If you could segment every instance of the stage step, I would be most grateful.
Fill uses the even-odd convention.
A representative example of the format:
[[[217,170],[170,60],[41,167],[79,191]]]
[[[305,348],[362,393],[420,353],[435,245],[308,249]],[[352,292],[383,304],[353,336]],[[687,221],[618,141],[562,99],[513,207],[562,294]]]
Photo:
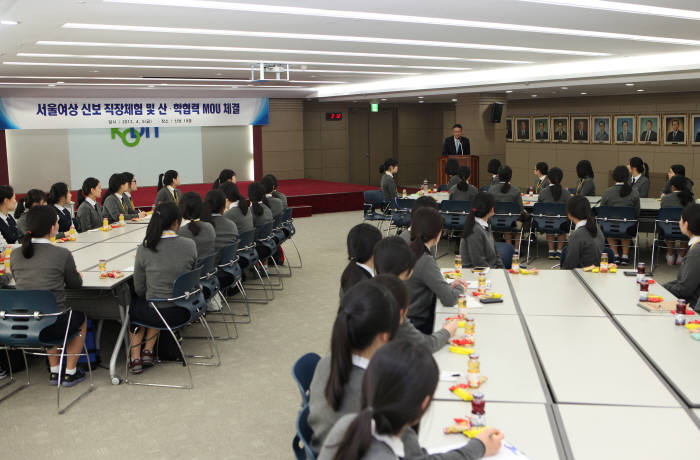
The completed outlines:
[[[307,206],[301,205],[303,206],[291,206],[293,219],[294,218],[309,217],[311,217],[313,213],[312,210],[312,206]]]

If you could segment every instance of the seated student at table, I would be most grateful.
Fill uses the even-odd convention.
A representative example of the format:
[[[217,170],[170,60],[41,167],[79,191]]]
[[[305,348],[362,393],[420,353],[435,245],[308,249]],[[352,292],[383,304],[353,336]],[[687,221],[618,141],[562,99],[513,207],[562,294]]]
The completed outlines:
[[[197,265],[197,252],[195,242],[188,238],[179,237],[177,233],[180,227],[182,217],[177,206],[171,202],[165,202],[156,206],[147,228],[144,241],[137,249],[135,257],[133,279],[136,296],[130,308],[129,315],[131,320],[149,324],[163,326],[163,320],[170,326],[182,325],[190,318],[190,313],[186,308],[173,305],[157,304],[158,312],[146,301],[152,298],[170,298],[173,294],[173,284],[177,277],[183,273],[194,269]],[[158,329],[135,326],[130,330],[131,346],[129,367],[130,373],[139,374],[145,369],[154,365],[153,349],[159,333]]]
[[[72,194],[65,182],[57,182],[52,185],[47,196],[47,203],[55,208],[59,218],[59,231],[56,237],[59,238],[63,238],[73,225],[72,214],[67,206],[71,204]]]
[[[190,191],[183,194],[182,198],[179,204],[179,208],[183,218],[189,222],[181,226],[178,231],[178,235],[184,237],[192,239],[195,243],[197,250],[197,254],[200,259],[215,252],[215,247],[216,233],[212,224],[208,222],[210,216],[206,216],[202,221],[203,203],[201,196],[197,193]]]
[[[0,185],[0,232],[5,241],[9,244],[13,244],[17,242],[18,236],[18,232],[16,220],[12,215],[17,206],[17,200],[13,188],[8,185]]]
[[[522,198],[520,191],[517,187],[512,186],[510,182],[512,178],[512,170],[509,166],[505,165],[499,169],[498,177],[499,181],[496,185],[491,185],[488,191],[490,193],[494,196],[496,202],[508,202],[516,204],[522,212],[523,207]],[[508,232],[503,234],[504,240],[505,242],[514,246],[516,253],[519,251],[520,241],[516,242],[512,233]]]
[[[272,180],[269,176],[264,176],[260,181],[260,185],[264,188],[265,196],[267,203],[266,203],[270,209],[272,213],[273,219],[280,218],[285,208],[284,204],[281,199],[277,198],[273,195],[274,188],[274,184]]]
[[[416,260],[415,256],[406,242],[403,238],[396,236],[391,236],[380,240],[375,246],[373,259],[374,265],[374,269],[377,274],[393,274],[403,281],[407,280],[411,277]]]
[[[235,223],[239,233],[239,235],[254,230],[253,215],[250,209],[250,204],[248,200],[240,194],[237,184],[230,182],[226,182],[219,189],[224,193],[226,200],[226,210],[223,215]]]
[[[24,198],[19,200],[14,213],[14,216],[16,220],[17,233],[18,235],[17,239],[20,241],[27,231],[27,212],[31,207],[39,205],[43,206],[46,205],[46,193],[37,189],[32,189],[27,192]]]
[[[397,198],[397,187],[395,181],[394,176],[398,171],[398,161],[392,158],[389,158],[379,166],[379,172],[381,175],[380,187],[383,195],[383,201],[387,202]]]
[[[231,244],[235,242],[239,239],[239,233],[235,223],[231,220],[223,216],[223,212],[225,211],[226,201],[224,193],[219,189],[215,189],[207,192],[205,196],[203,210],[200,219],[211,224],[214,228],[215,234],[214,250],[218,251],[223,247]]]
[[[376,245],[382,238],[382,233],[378,228],[369,224],[364,223],[353,226],[348,233],[347,238],[348,264],[341,275],[340,288],[340,296],[352,286],[366,279],[371,279],[374,275],[373,253]]]
[[[650,183],[648,176],[649,174],[649,167],[640,157],[632,157],[629,161],[628,167],[631,176],[629,180],[632,188],[638,192],[640,198],[647,198],[649,193]]]
[[[440,206],[434,198],[430,196],[421,196],[414,201],[413,206],[411,210],[411,223],[416,211],[421,208],[426,207],[432,208],[438,210],[440,209]],[[399,236],[405,240],[407,244],[410,243],[410,232],[411,226],[401,232]]]
[[[236,176],[235,172],[231,169],[222,169],[219,175],[212,185],[212,189],[218,189],[224,184],[229,182],[236,183]]]
[[[93,177],[86,178],[77,194],[77,201],[78,209],[76,214],[80,232],[85,232],[92,229],[100,228],[103,222],[102,213],[102,206],[97,202],[100,198],[102,193],[101,185],[99,180]]]
[[[252,206],[253,224],[256,229],[273,222],[273,216],[263,187],[260,183],[252,182],[248,188],[248,196]]]
[[[582,196],[595,196],[596,192],[595,190],[594,173],[590,161],[586,160],[581,160],[577,163],[576,170],[578,179],[574,194]]]
[[[499,183],[498,174],[500,167],[501,169],[501,163],[499,159],[493,158],[488,162],[487,167],[487,172],[493,176],[491,180],[490,185],[494,185]]]
[[[487,456],[495,455],[499,452],[504,434],[495,428],[487,428],[462,447],[442,454],[431,455],[419,445],[418,436],[413,427],[419,423],[429,406],[439,381],[439,370],[434,358],[425,347],[403,340],[395,340],[383,347],[375,353],[364,374],[360,400],[363,404],[353,413],[349,413],[340,418],[329,432],[317,460],[381,460],[408,459],[475,460]],[[433,428],[441,430],[442,426]]]
[[[448,158],[445,164],[445,172],[449,177],[447,185],[447,189],[448,191],[454,186],[462,180],[458,174],[459,168],[459,162],[453,158]]]
[[[629,170],[624,166],[617,166],[613,171],[613,179],[616,183],[604,192],[599,203],[600,206],[634,207],[638,217],[640,209],[640,198],[638,192],[634,190],[629,181]],[[624,239],[620,240],[613,238],[608,238],[608,243],[615,254],[615,262],[624,265],[629,265],[629,250],[632,239]],[[620,258],[620,245],[622,249],[622,255]]]
[[[124,204],[127,214],[136,215],[140,218],[146,217],[148,215],[145,211],[140,211],[136,209],[133,201],[132,194],[138,190],[137,182],[133,173],[129,172],[123,172],[122,174],[125,178],[127,182],[127,188],[124,192],[122,196],[122,200]]]
[[[172,202],[178,204],[182,194],[177,188],[180,184],[180,180],[178,172],[174,170],[169,170],[164,173],[160,174],[158,178],[157,189],[158,191],[156,195],[155,204],[156,206],[161,203],[166,202]]]
[[[538,202],[549,203],[566,203],[570,197],[569,191],[562,187],[561,183],[563,179],[563,172],[559,167],[554,167],[549,170],[549,179],[551,182],[548,186],[540,191],[538,198]],[[555,246],[555,235],[547,232],[546,236],[549,250],[548,259],[559,259],[561,255],[561,249],[563,248],[569,228],[568,222],[561,227],[562,232],[556,235],[557,242]]]
[[[283,202],[284,208],[285,209],[288,207],[286,195],[278,191],[278,182],[275,176],[271,174],[267,174],[265,177],[269,178],[272,182],[273,183],[273,187],[272,196],[279,199]]]
[[[460,278],[448,284],[445,280],[431,252],[431,248],[436,247],[442,234],[442,218],[437,210],[429,208],[419,208],[413,217],[411,229],[411,240],[410,247],[417,259],[412,276],[407,281],[411,301],[408,316],[418,330],[429,335],[433,332],[434,319],[437,297],[443,305],[449,307],[457,304],[458,296],[464,293],[466,286],[466,282]]]
[[[488,220],[494,213],[495,200],[493,196],[486,192],[479,192],[473,202],[471,211],[467,217],[464,228],[463,235],[460,241],[459,251],[462,259],[462,263],[463,267],[488,267],[501,269],[504,268],[504,264],[500,256],[496,250],[495,243],[492,233],[489,227]]]
[[[678,164],[673,164],[670,168],[667,174],[668,179],[663,188],[660,195],[665,195],[671,193],[670,181],[672,177],[678,175],[684,177],[686,181],[686,188],[691,191],[691,195],[694,182],[685,175],[685,169],[684,165]]]
[[[449,189],[449,199],[454,200],[467,201],[472,202],[478,191],[474,186],[468,183],[471,173],[469,166],[460,166],[458,172],[459,181]]]
[[[535,166],[534,170],[534,174],[536,178],[532,187],[534,194],[538,194],[547,187],[550,183],[548,176],[549,169],[547,163],[543,162],[538,162]]]
[[[65,312],[56,318],[56,322],[41,331],[40,338],[47,341],[62,340],[68,327],[68,335],[73,337],[67,345],[65,352],[74,356],[65,356],[65,374],[61,375],[62,385],[68,387],[75,385],[86,378],[84,371],[77,367],[78,354],[83,352],[83,347],[86,335],[86,318],[84,313],[75,311],[70,314],[66,311],[66,301],[65,288],[74,289],[80,288],[83,283],[82,276],[77,270],[73,256],[68,249],[50,243],[50,238],[58,233],[58,218],[53,207],[41,205],[32,207],[26,212],[27,232],[22,240],[22,248],[11,253],[10,266],[16,289],[27,290],[49,290],[55,295],[57,308]],[[48,349],[50,372],[49,384],[58,385],[60,366],[60,353],[57,346]]]
[[[589,200],[582,196],[573,196],[567,201],[566,208],[568,218],[574,225],[574,230],[570,233],[566,251],[566,256],[562,262],[561,269],[568,269],[581,268],[593,265],[600,265],[601,255],[605,248],[605,240],[602,232],[597,224],[592,212]]]
[[[315,453],[319,451],[328,433],[339,418],[346,414],[358,411],[361,405],[360,396],[363,376],[368,364],[374,353],[394,337],[399,323],[399,308],[392,294],[384,287],[370,280],[366,280],[350,288],[341,299],[339,310],[333,326],[330,346],[331,352],[319,361],[309,388],[309,413],[308,422],[313,431],[311,446]]]
[[[670,187],[670,193],[663,195],[660,204],[660,208],[684,208],[689,204],[693,202],[692,192],[688,188],[688,179],[681,175],[674,175],[669,179]],[[666,240],[666,260],[668,265],[680,265],[687,250],[687,244],[684,240],[680,242],[680,249],[676,258],[673,253],[675,247],[675,241],[670,240]]]
[[[700,244],[697,244],[700,239],[700,204],[691,203],[686,206],[682,212],[679,224],[681,232],[689,238],[688,245],[689,249],[682,261],[677,273],[677,279],[662,285],[677,298],[685,299],[688,303],[688,305],[700,313],[700,305],[698,302],[700,295]]]
[[[102,200],[103,208],[102,216],[107,218],[110,223],[118,222],[120,214],[124,217],[125,221],[140,217],[141,213],[129,213],[124,200],[124,195],[129,186],[129,182],[126,176],[120,173],[110,175],[108,191]]]

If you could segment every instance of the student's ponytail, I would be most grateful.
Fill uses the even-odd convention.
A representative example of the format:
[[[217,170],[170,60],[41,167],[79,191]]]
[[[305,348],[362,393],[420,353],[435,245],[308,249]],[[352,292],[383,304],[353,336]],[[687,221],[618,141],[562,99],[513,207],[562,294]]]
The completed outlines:
[[[495,205],[495,198],[492,194],[485,192],[479,192],[475,197],[471,210],[466,220],[463,234],[463,238],[466,238],[472,234],[475,223],[476,225],[475,218],[483,218],[488,215]]]
[[[649,169],[648,164],[644,162],[640,157],[632,157],[629,161],[629,165],[637,170],[641,174],[648,178],[649,176]]]
[[[156,247],[161,239],[163,231],[170,229],[176,221],[181,222],[182,218],[179,210],[176,204],[172,202],[164,202],[156,206],[148,225],[143,243],[143,246],[156,252]]]
[[[379,167],[379,172],[380,174],[384,174],[391,167],[398,166],[398,163],[399,164],[397,160],[393,158],[389,158],[383,162]]]
[[[46,202],[46,194],[41,190],[36,189],[32,189],[27,192],[25,197],[18,201],[17,207],[15,210],[14,217],[17,219],[27,210],[33,206],[42,202]]]
[[[457,189],[461,191],[465,191],[469,190],[469,185],[467,181],[470,177],[471,173],[469,166],[460,166],[458,169],[458,175],[462,180],[457,183]]]
[[[121,173],[115,173],[110,176],[108,184],[108,189],[106,193],[101,200],[103,205],[109,196],[117,193],[123,184],[128,183],[128,181],[125,175]]]
[[[235,177],[235,172],[230,169],[223,169],[213,184],[212,189],[216,189],[225,183],[229,182],[231,180]]]
[[[66,183],[62,182],[57,182],[52,185],[48,194],[47,199],[47,203],[51,205],[55,205],[59,202],[62,197],[67,197],[69,191]]]
[[[220,188],[225,195],[228,200],[233,203],[238,202],[237,205],[243,215],[247,215],[249,204],[248,200],[241,195],[237,185],[232,182],[225,182]]]
[[[597,236],[598,230],[597,224],[592,212],[589,200],[581,195],[574,195],[566,202],[566,212],[579,220],[586,220],[585,228],[594,239]]]
[[[548,171],[548,176],[552,184],[550,188],[552,193],[552,196],[555,202],[559,201],[561,197],[563,189],[561,185],[561,182],[563,178],[563,171],[557,167],[553,167]]]
[[[416,257],[404,239],[398,236],[392,236],[383,239],[376,244],[374,251],[374,267],[377,274],[389,273],[398,276],[405,272],[413,270],[416,261]]]
[[[442,230],[442,218],[436,209],[428,207],[418,209],[412,216],[411,225],[411,241],[409,245],[417,259],[421,257],[425,252],[426,248],[425,244],[438,236]]]
[[[174,180],[179,176],[178,172],[174,170],[168,170],[164,173],[160,173],[158,177],[158,181],[157,190],[161,189],[172,184]]]
[[[353,285],[366,278],[364,274],[364,269],[358,266],[357,263],[366,263],[373,255],[375,247],[378,242],[382,240],[382,232],[376,227],[369,224],[362,223],[355,226],[349,231],[347,238],[347,245],[349,262],[341,276],[341,288],[344,292]]]
[[[253,214],[256,216],[261,216],[264,212],[263,204],[268,204],[263,186],[256,182],[252,182],[248,188],[248,196],[250,200],[252,206]]]
[[[375,414],[372,406],[367,406],[360,411],[352,422],[348,427],[343,438],[337,448],[333,460],[354,460],[363,458],[369,449],[373,438],[371,427]]]
[[[201,230],[201,226],[198,221],[201,220],[202,208],[202,200],[200,195],[192,191],[184,193],[179,203],[179,208],[183,218],[189,220],[188,228],[189,228],[193,236],[197,236]]]
[[[504,165],[499,168],[498,173],[498,178],[500,182],[503,182],[500,189],[501,193],[506,193],[510,190],[511,186],[510,182],[512,178],[512,170],[508,165]]]
[[[202,208],[202,214],[200,218],[203,221],[211,223],[215,228],[216,226],[215,222],[212,218],[212,214],[222,214],[225,207],[225,195],[220,189],[207,191]]]
[[[623,197],[627,196],[631,193],[633,189],[629,182],[629,170],[624,166],[621,165],[616,167],[613,171],[613,178],[616,183],[622,183],[620,192],[620,196]]]
[[[17,201],[17,205],[14,214],[14,218],[17,219],[24,213],[25,209],[27,209],[30,207],[27,202],[27,196],[25,196],[25,197],[18,200]]]
[[[679,198],[682,206],[685,207],[689,203],[693,201],[692,197],[692,193],[689,189],[687,180],[684,176],[678,175],[674,175],[669,182],[671,187],[675,188],[679,193]]]
[[[34,245],[31,240],[34,238],[48,237],[53,226],[57,224],[58,220],[58,216],[54,208],[44,205],[38,205],[30,208],[27,213],[27,231],[22,240],[22,255],[27,259],[32,258],[34,254]]]
[[[99,180],[93,177],[89,177],[84,180],[81,188],[77,194],[77,200],[76,205],[77,203],[78,208],[90,193],[91,190],[99,185]]]

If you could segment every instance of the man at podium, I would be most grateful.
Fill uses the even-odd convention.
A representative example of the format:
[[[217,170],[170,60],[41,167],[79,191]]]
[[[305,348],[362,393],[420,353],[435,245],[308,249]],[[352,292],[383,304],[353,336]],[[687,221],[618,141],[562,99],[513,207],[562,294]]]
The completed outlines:
[[[454,124],[452,130],[453,135],[447,138],[444,143],[442,154],[443,156],[454,155],[470,155],[470,148],[469,139],[462,136],[462,126],[459,124]]]

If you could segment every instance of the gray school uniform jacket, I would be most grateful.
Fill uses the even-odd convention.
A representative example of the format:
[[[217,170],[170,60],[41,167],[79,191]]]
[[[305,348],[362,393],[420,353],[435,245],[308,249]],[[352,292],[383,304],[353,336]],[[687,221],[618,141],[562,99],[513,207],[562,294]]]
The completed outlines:
[[[499,180],[497,175],[493,175],[491,181],[490,185],[495,185],[499,183]]]
[[[473,202],[474,199],[478,193],[478,189],[471,184],[467,184],[468,186],[467,190],[459,190],[458,185],[455,185],[449,189],[449,200],[456,200]]]
[[[455,174],[456,175],[451,175],[448,181],[447,185],[447,189],[450,190],[460,182],[462,181],[462,179],[459,175]]]
[[[660,206],[662,208],[683,208],[683,205],[681,204],[679,192],[671,192],[666,194],[661,197]],[[18,230],[19,228],[19,220],[18,222]]]
[[[156,206],[161,203],[169,201],[178,204],[182,196],[182,192],[175,188],[172,194],[166,185],[158,191],[155,200],[155,204]]]
[[[384,202],[385,201],[390,201],[397,197],[397,191],[394,176],[384,173],[382,176],[380,184]]]
[[[460,448],[440,454],[431,455],[419,445],[417,433],[411,427],[407,427],[400,436],[403,444],[404,454],[403,460],[474,460],[481,459],[485,452],[485,447],[481,441],[475,438],[470,440],[466,445]],[[328,435],[317,460],[333,460],[338,446],[342,440],[347,430],[357,415],[357,413],[349,413],[340,418]],[[373,437],[368,450],[360,460],[397,460],[396,453],[385,443]]]
[[[606,190],[601,197],[599,206],[635,207],[637,215],[639,215],[640,207],[640,198],[638,192],[634,189],[627,195],[623,197],[620,194],[622,185],[614,185]]]
[[[229,219],[217,214],[213,214],[211,217],[211,223],[215,231],[215,239],[214,248],[216,251],[239,240],[239,233],[235,223]]]
[[[605,245],[604,236],[599,226],[597,229],[597,233],[594,238],[585,227],[580,227],[570,233],[567,246],[566,256],[561,266],[562,269],[568,269],[581,268],[593,265],[599,265],[602,252],[604,251]]]
[[[102,217],[102,208],[98,202],[93,206],[86,200],[80,204],[77,213],[77,219],[80,227],[80,231],[82,232],[101,227],[103,218]]]
[[[483,228],[481,224],[475,221],[472,233],[466,238],[461,238],[459,249],[462,260],[463,267],[488,267],[501,269],[504,268],[503,262],[495,248],[495,242],[491,231]]]
[[[533,184],[533,190],[535,194],[539,194],[540,193],[544,190],[550,185],[550,181],[548,177],[549,176],[544,176],[542,180],[536,178]]]
[[[595,187],[595,183],[593,178],[587,178],[581,179],[579,178],[577,183],[575,195],[586,196],[595,196],[596,192]]]
[[[271,195],[267,196],[268,207],[270,208],[273,218],[276,218],[282,214],[284,210],[284,206],[283,202],[279,199]]]
[[[492,185],[487,192],[492,194],[497,202],[511,202],[516,204],[520,207],[521,211],[523,207],[521,194],[518,188],[511,185],[508,191],[504,193],[500,190],[504,184],[500,182],[498,184]]]
[[[28,259],[23,256],[21,248],[13,250],[10,259],[11,273],[15,281],[15,289],[28,290],[49,290],[54,294],[58,308],[62,310],[65,308],[65,288],[74,289],[80,288],[83,283],[82,277],[77,270],[73,256],[68,249],[48,243],[33,243],[34,253],[32,257]]]
[[[20,216],[20,217],[16,219],[17,235],[17,242],[20,243],[22,238],[26,233],[28,229],[26,218],[28,209]]]
[[[192,239],[177,236],[166,238],[161,238],[156,247],[156,252],[142,245],[138,246],[135,258],[133,278],[135,293],[143,299],[158,298],[169,298],[173,296],[173,284],[177,277],[183,273],[194,269],[197,264],[197,252],[195,243]],[[173,306],[160,303],[157,308]]]
[[[108,218],[109,223],[118,222],[120,214],[124,214],[124,219],[129,220],[138,216],[138,214],[132,214],[128,213],[123,201],[119,199],[116,195],[112,194],[105,198],[103,204],[102,217]],[[122,198],[124,198],[123,194]]]
[[[253,221],[252,207],[249,207],[246,214],[244,215],[240,208],[236,205],[225,212],[223,216],[231,220],[235,223],[238,230],[238,234],[240,235],[249,231],[253,231],[255,228]]]
[[[209,222],[198,221],[197,224],[199,227],[199,233],[195,236],[192,232],[190,225],[191,223],[186,224],[180,227],[177,234],[186,238],[192,239],[195,243],[197,251],[197,257],[201,259],[206,256],[213,254],[215,251],[215,245],[216,233],[213,226]]]
[[[122,201],[126,210],[126,213],[130,214],[134,214],[137,218],[138,212],[135,207],[133,201],[131,197],[125,193],[122,196]]]
[[[410,321],[407,319],[398,327],[394,340],[406,340],[412,342],[426,346],[433,354],[449,343],[450,337],[449,333],[446,329],[441,328],[430,335],[425,334],[416,329]]]
[[[685,299],[691,307],[700,312],[700,305],[698,305],[698,299],[700,296],[700,244],[696,243],[689,249],[680,266],[678,271],[676,280],[663,284],[665,288],[678,298]]]
[[[634,190],[636,190],[641,198],[647,198],[649,193],[650,183],[649,179],[645,175],[641,175],[633,185],[632,182],[633,178],[630,178],[629,182],[632,186]]]
[[[288,207],[287,198],[284,194],[276,190],[275,189],[272,193],[272,196],[281,200],[285,209]]]
[[[272,213],[269,207],[262,203],[261,204],[263,209],[263,213],[257,216],[253,211],[252,205],[249,211],[252,213],[253,221],[254,226],[256,229],[269,223],[272,223],[273,219]]]
[[[559,200],[555,201],[553,195],[552,188],[553,187],[549,186],[541,191],[538,196],[538,202],[549,203],[566,203],[570,197],[570,193],[566,188],[562,187],[562,191]]]
[[[663,195],[671,193],[671,191],[670,180],[667,180],[661,192],[662,196]],[[692,193],[692,189],[694,184],[692,180],[691,179],[686,177],[686,185],[689,190],[691,190],[691,195]]]

